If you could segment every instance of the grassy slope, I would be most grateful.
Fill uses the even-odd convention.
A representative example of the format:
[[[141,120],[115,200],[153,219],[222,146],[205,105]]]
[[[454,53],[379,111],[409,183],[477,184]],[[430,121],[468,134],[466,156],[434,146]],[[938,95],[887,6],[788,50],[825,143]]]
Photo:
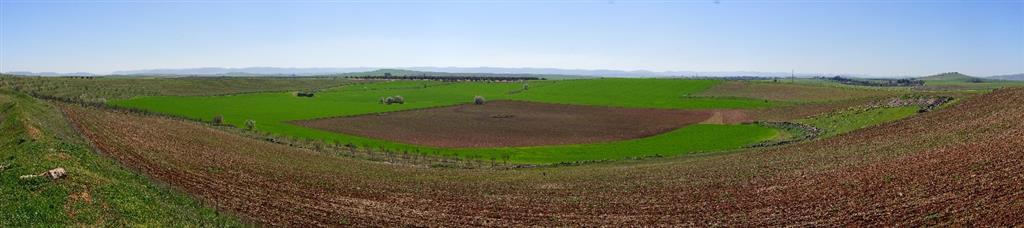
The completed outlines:
[[[11,166],[0,171],[0,207],[0,227],[33,226],[129,226],[145,225],[154,226],[241,226],[236,220],[222,216],[182,194],[155,185],[145,178],[122,168],[117,164],[89,150],[56,110],[29,97],[8,92],[0,92],[0,124],[0,164]],[[67,178],[55,181],[41,179],[21,180],[19,175],[36,174],[61,166],[69,173]]]
[[[776,82],[742,81],[729,81],[717,85],[699,93],[700,96],[723,97],[735,97],[781,101],[819,102],[891,95],[897,94],[901,92],[896,90],[885,90],[861,88],[821,85],[813,85],[805,83],[789,83],[788,81]]]
[[[905,118],[916,114],[919,108],[915,106],[909,107],[881,108],[866,110],[860,109],[848,110],[800,120],[798,122],[811,125],[819,128],[823,130],[823,137],[833,136],[859,129]]]
[[[925,86],[918,88],[920,90],[989,90],[1012,86],[1019,86],[1024,85],[1024,83],[1011,81],[995,80],[970,76],[955,72],[950,72],[919,78],[925,81]]]
[[[992,80],[980,82],[970,82],[959,80],[938,80],[936,81],[926,81],[924,86],[916,89],[923,90],[938,90],[942,91],[961,90],[966,90],[985,91],[1000,88],[1019,86],[1024,86],[1024,81],[996,81]]]
[[[982,82],[969,82],[966,80],[926,80],[924,86],[910,87],[877,87],[867,86],[847,85],[828,80],[818,79],[797,79],[792,81],[793,83],[800,84],[814,85],[831,86],[858,89],[865,89],[889,91],[898,93],[914,91],[918,92],[923,91],[986,91],[999,88],[1014,87],[1024,86],[1024,81],[987,80]],[[780,80],[780,82],[790,82],[790,80]]]
[[[149,110],[207,120],[216,115],[224,115],[227,123],[240,126],[248,119],[255,119],[260,131],[303,138],[309,138],[367,147],[437,154],[455,154],[459,156],[485,159],[510,157],[513,162],[549,162],[616,159],[633,156],[632,151],[623,149],[622,145],[635,144],[646,146],[645,154],[654,154],[657,147],[665,155],[702,151],[738,148],[774,136],[769,130],[743,131],[749,137],[740,140],[723,138],[700,142],[703,146],[681,146],[679,141],[650,138],[633,141],[585,146],[559,146],[504,149],[444,149],[423,147],[311,129],[285,123],[292,120],[354,115],[468,103],[477,94],[492,100],[506,99],[628,107],[675,108],[755,108],[775,105],[779,103],[744,99],[682,98],[686,95],[700,91],[720,82],[711,80],[608,79],[595,80],[547,81],[530,82],[530,90],[511,95],[507,92],[522,88],[520,83],[473,83],[439,84],[435,82],[401,81],[346,86],[319,93],[313,98],[296,97],[288,93],[266,93],[209,97],[150,97],[113,101],[118,106],[143,108]],[[381,96],[402,95],[407,103],[400,105],[384,105],[376,103]],[[724,133],[755,129],[760,127],[740,126],[716,126]],[[680,129],[665,136],[685,141],[684,136],[693,136],[692,129],[686,130]],[[569,148],[586,148],[589,156],[581,155],[582,149],[565,150]]]
[[[789,79],[782,80],[778,80],[778,82],[785,83],[800,84],[809,85],[830,86],[835,87],[857,89],[880,90],[896,92],[904,92],[912,90],[910,87],[892,87],[870,86],[852,85],[844,84],[834,81],[826,79],[810,78],[800,78],[791,80]],[[761,82],[771,82],[771,80],[765,80]]]
[[[468,149],[455,150],[451,153],[486,160],[493,158],[501,162],[506,158],[511,161],[530,163],[554,163],[568,161],[611,160],[657,156],[667,156],[734,149],[773,138],[779,133],[775,130],[755,125],[719,125],[699,124],[685,127],[666,133],[646,138],[605,143],[561,146],[551,146],[516,148]]]
[[[719,80],[684,80],[662,79],[604,79],[600,80],[584,80],[533,82],[530,90],[514,97],[515,99],[541,102],[608,106],[650,108],[682,108],[686,109],[705,108],[759,108],[780,105],[777,103],[754,99],[730,98],[705,98],[688,96],[705,90],[723,82]]]

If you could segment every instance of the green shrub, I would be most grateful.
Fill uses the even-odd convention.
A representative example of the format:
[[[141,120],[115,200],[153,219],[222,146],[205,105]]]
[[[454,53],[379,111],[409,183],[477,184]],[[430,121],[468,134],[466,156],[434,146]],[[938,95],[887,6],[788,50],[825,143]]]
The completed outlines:
[[[255,120],[249,119],[245,121],[246,129],[251,130],[253,130],[254,129],[256,124]]]
[[[397,96],[390,96],[386,98],[383,99],[382,103],[390,105],[391,104],[404,104],[404,98],[401,96],[395,95]]]
[[[478,95],[474,97],[474,104],[478,105],[482,105],[486,103],[486,101],[484,97]]]

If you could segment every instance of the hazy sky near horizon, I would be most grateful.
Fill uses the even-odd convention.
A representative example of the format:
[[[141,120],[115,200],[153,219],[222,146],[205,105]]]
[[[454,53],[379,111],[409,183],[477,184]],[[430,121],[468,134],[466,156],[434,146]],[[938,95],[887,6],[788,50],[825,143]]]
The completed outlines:
[[[981,76],[1024,72],[1024,0],[1012,1],[698,1],[334,1],[239,0],[235,1],[164,0],[149,1],[135,0],[0,0],[0,71],[39,71],[108,73],[119,70],[207,67],[411,67],[415,66],[498,67],[545,67],[581,69],[723,71],[748,71],[846,73],[886,76],[920,75],[954,71]]]

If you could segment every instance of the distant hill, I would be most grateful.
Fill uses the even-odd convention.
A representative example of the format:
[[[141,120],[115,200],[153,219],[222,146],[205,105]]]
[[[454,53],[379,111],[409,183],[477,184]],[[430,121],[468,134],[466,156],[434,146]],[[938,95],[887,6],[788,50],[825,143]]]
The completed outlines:
[[[251,76],[255,75],[288,76],[294,75],[301,76],[320,75],[341,73],[354,72],[371,71],[379,68],[372,68],[360,67],[352,68],[293,68],[261,67],[231,68],[211,67],[203,68],[165,69],[154,69],[121,71],[116,71],[111,74],[118,75],[196,75],[209,76],[213,75],[218,76],[240,76],[247,75]]]
[[[1005,80],[1020,81],[1024,81],[1024,73],[1020,73],[1022,74],[1018,74],[1004,75],[995,76],[987,77],[991,79]]]
[[[919,78],[918,79],[926,81],[951,81],[972,82],[979,82],[983,80],[982,78],[970,76],[956,72],[948,72]]]

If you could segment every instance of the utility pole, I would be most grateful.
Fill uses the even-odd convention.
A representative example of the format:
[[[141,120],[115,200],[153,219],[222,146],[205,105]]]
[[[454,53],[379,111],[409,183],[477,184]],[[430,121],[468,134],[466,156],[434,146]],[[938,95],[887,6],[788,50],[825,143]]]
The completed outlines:
[[[791,69],[791,83],[795,83],[795,70]]]

